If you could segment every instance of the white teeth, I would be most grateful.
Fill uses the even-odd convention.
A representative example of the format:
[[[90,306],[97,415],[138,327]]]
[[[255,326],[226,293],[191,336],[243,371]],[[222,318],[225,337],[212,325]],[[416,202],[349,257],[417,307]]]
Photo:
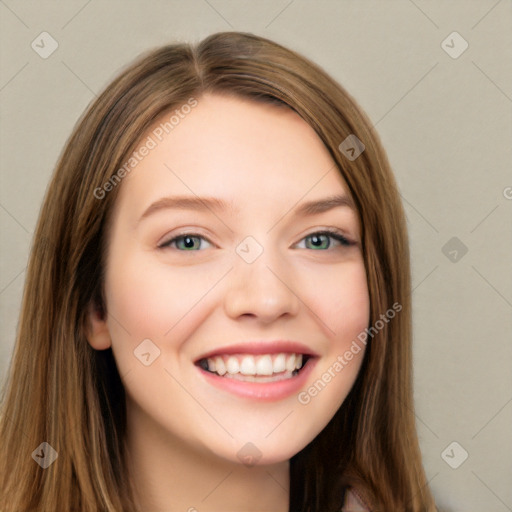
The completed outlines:
[[[240,368],[240,366],[237,358],[232,356],[230,358],[229,356],[226,366],[227,372],[230,374],[234,374],[239,372]]]
[[[256,365],[254,357],[250,356],[244,356],[240,365],[240,372],[244,375],[254,375],[258,372],[257,371]]]
[[[270,355],[265,355],[261,357],[260,357],[256,364],[256,373],[259,375],[272,375],[273,371],[273,368],[272,359]]]
[[[275,373],[279,373],[285,371],[286,367],[286,355],[284,354],[278,354],[275,358],[273,364],[273,372]]]
[[[278,354],[265,354],[261,355],[239,354],[212,357],[207,359],[208,370],[222,376],[229,377],[239,375],[244,376],[244,380],[262,382],[266,379],[260,376],[268,377],[281,375],[282,376],[288,375],[291,377],[295,371],[301,369],[303,365],[303,354],[298,354],[280,353]],[[252,378],[258,376],[256,380]]]
[[[225,377],[226,378],[248,382],[256,382],[260,383],[275,382],[288,379],[293,377],[292,372],[285,372],[271,376],[263,376],[259,377],[253,376],[245,376],[241,374],[226,374]]]
[[[218,355],[215,359],[216,373],[217,373],[222,376],[223,375],[227,372],[226,371],[225,365],[223,359],[219,356]]]
[[[291,371],[292,371],[295,369],[296,365],[296,358],[295,354],[293,354],[287,358],[286,363],[286,370]]]

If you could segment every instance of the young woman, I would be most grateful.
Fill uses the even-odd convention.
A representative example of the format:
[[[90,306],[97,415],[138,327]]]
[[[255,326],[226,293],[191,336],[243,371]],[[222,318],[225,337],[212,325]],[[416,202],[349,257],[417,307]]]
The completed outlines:
[[[436,511],[422,467],[415,426],[411,385],[411,311],[408,243],[402,206],[387,158],[371,123],[348,93],[313,62],[273,42],[250,34],[228,32],[211,35],[197,45],[175,44],[149,52],[120,74],[89,107],[66,144],[49,187],[38,222],[28,268],[17,340],[3,401],[0,431],[4,462],[0,473],[2,510],[295,512]]]

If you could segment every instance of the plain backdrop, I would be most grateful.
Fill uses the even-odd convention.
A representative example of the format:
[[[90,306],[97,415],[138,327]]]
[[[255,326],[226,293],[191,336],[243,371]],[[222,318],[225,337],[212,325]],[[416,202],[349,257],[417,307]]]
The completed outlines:
[[[196,41],[213,32],[228,30],[247,31],[273,39],[311,58],[348,89],[369,115],[383,141],[395,172],[406,209],[412,250],[414,321],[414,374],[417,425],[426,473],[440,509],[449,512],[504,512],[512,510],[512,337],[511,213],[512,207],[512,2],[508,0],[455,1],[427,0],[358,1],[266,0],[117,1],[77,0],[65,2],[0,0],[1,44],[0,48],[1,168],[0,216],[1,238],[0,296],[1,318],[0,369],[3,383],[14,345],[29,248],[42,199],[58,156],[78,117],[101,89],[132,59],[147,49],[179,40]]]

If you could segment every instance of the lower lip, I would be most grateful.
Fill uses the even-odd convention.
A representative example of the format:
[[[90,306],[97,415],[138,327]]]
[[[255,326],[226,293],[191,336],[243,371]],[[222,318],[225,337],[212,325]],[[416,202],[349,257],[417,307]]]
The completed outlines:
[[[223,377],[205,370],[200,367],[197,368],[209,383],[216,387],[242,397],[263,401],[275,401],[286,398],[293,394],[298,393],[301,388],[305,386],[308,377],[317,361],[317,358],[311,357],[303,368],[297,375],[291,378],[279,381],[263,383],[247,382]]]

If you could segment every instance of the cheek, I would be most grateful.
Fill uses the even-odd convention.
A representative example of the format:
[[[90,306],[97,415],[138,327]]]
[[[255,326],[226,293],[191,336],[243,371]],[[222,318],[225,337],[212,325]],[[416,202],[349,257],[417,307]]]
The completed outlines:
[[[314,380],[311,385],[298,396],[299,403],[306,408],[311,417],[316,419],[310,424],[311,435],[323,428],[339,408],[350,391],[356,379],[364,357],[366,346],[358,340],[358,335],[368,327],[370,310],[368,286],[364,265],[362,260],[344,268],[335,279],[326,280],[327,285],[323,290],[321,297],[315,301],[316,310],[329,329],[324,331],[331,342],[327,351],[319,364]]]
[[[204,312],[208,292],[222,276],[225,272],[222,268],[217,272],[203,270],[197,266],[188,268],[172,269],[162,263],[155,261],[149,265],[147,255],[140,253],[121,258],[112,253],[112,261],[120,262],[107,268],[106,285],[106,298],[108,306],[109,325],[114,351],[121,352],[129,348],[133,349],[145,339],[150,339],[158,346],[162,348],[173,340],[180,340],[184,338],[190,327],[200,321]]]
[[[312,294],[314,307],[314,311],[323,322],[326,336],[338,350],[342,350],[345,345],[349,345],[354,338],[368,326],[370,309],[369,302],[369,296],[366,273],[362,259],[349,265],[342,267],[336,275],[327,275],[321,282],[326,283],[321,287],[317,286]]]

